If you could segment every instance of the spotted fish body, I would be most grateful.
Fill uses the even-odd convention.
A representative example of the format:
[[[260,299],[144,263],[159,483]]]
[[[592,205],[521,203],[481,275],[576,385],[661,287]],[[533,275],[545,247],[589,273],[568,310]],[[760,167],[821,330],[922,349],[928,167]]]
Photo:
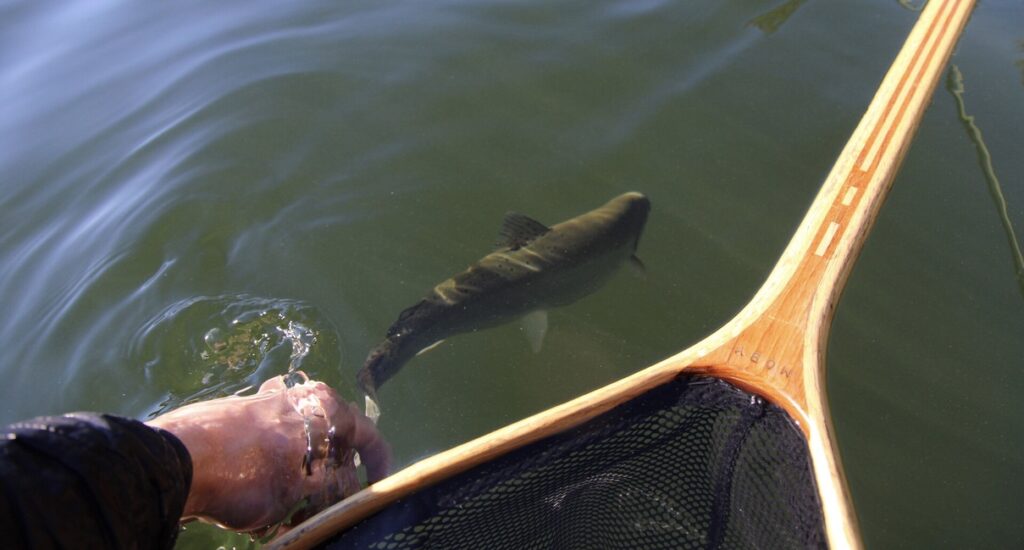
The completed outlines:
[[[357,377],[360,386],[368,397],[368,410],[380,386],[399,371],[406,362],[425,349],[453,335],[497,326],[534,312],[569,304],[597,290],[627,260],[639,263],[634,254],[650,208],[649,200],[641,193],[631,192],[616,197],[601,207],[550,227],[520,214],[507,214],[502,229],[500,247],[461,272],[435,286],[427,296],[403,311],[388,330],[385,340],[371,351]]]

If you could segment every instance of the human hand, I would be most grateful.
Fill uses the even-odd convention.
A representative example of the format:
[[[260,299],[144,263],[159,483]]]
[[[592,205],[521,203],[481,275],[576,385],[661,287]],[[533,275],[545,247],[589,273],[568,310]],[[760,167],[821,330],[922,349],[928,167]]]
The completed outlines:
[[[154,419],[146,424],[170,431],[184,443],[192,458],[193,478],[182,520],[196,518],[239,531],[252,531],[280,522],[304,498],[308,499],[307,510],[314,512],[357,491],[359,484],[353,458],[356,451],[366,468],[368,481],[372,483],[387,475],[390,464],[390,450],[371,421],[362,414],[356,405],[344,401],[326,384],[310,381],[288,388],[280,376],[264,382],[255,395],[222,398],[185,406]]]

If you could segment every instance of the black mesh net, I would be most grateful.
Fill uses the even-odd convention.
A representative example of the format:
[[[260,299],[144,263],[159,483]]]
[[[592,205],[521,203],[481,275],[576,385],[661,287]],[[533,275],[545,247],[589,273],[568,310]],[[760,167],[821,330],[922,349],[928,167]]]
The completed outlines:
[[[404,498],[326,543],[328,548],[459,548],[516,549],[539,548],[800,548],[825,546],[822,516],[803,434],[781,408],[713,378],[685,376],[647,393],[580,426],[522,448]]]

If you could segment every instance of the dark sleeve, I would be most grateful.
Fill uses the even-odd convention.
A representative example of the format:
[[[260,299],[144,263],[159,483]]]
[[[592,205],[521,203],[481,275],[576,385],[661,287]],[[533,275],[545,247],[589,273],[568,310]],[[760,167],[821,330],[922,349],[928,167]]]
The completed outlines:
[[[136,420],[105,414],[76,413],[57,417],[43,417],[14,424],[0,430],[0,531],[4,548],[172,548],[192,478],[192,464],[187,450],[179,440],[168,432],[150,427]]]

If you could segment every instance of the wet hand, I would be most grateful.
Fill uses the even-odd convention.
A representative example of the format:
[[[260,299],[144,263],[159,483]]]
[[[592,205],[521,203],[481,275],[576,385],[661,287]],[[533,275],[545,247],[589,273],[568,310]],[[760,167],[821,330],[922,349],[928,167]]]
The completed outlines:
[[[387,475],[390,461],[389,449],[372,422],[361,413],[356,405],[344,401],[324,383],[309,381],[287,389],[282,376],[264,382],[255,395],[223,398],[185,406],[152,420],[147,424],[168,430],[182,440],[193,459],[193,480],[182,519],[200,519],[240,531],[252,531],[280,522],[305,498],[309,501],[302,518],[360,489],[353,455],[358,452],[371,483]]]

